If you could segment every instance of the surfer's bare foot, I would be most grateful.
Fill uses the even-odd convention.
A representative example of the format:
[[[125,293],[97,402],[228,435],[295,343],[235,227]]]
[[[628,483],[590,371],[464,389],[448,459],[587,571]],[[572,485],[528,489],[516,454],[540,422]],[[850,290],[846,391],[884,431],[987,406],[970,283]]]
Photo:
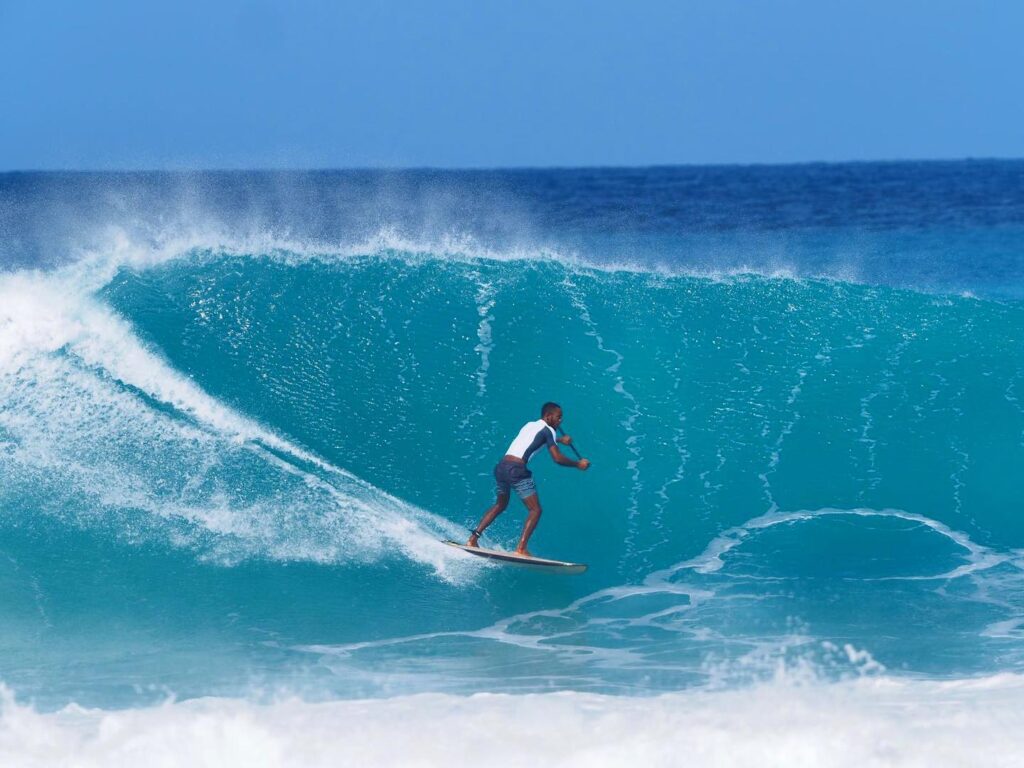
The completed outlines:
[[[466,546],[475,548],[478,547],[478,535],[471,535],[468,540]]]
[[[532,553],[531,553],[524,548],[517,548],[515,551],[516,554],[528,557],[533,557]]]

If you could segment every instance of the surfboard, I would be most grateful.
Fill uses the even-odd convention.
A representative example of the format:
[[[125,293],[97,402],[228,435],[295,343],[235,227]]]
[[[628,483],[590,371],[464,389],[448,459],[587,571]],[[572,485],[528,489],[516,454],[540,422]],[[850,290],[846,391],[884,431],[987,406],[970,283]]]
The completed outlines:
[[[504,564],[562,574],[579,574],[584,572],[589,568],[586,564],[561,561],[517,554],[513,552],[508,552],[488,549],[480,547],[471,547],[446,539],[443,543],[473,555]]]

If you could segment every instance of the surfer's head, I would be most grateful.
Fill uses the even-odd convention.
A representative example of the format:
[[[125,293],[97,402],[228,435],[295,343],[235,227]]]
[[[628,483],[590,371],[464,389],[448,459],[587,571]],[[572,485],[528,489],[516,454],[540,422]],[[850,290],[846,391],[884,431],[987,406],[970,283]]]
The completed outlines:
[[[560,424],[563,416],[561,407],[557,403],[551,402],[547,402],[542,407],[541,413],[542,419],[552,427],[557,428]]]

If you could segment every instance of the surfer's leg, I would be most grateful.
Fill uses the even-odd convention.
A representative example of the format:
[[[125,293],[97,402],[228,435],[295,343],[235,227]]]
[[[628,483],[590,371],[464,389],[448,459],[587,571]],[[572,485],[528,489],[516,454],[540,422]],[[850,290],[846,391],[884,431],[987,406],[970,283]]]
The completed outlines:
[[[477,526],[474,533],[472,533],[467,542],[467,546],[474,547],[478,546],[479,535],[493,522],[495,518],[505,510],[509,501],[509,493],[498,493],[495,504],[486,511],[480,522]]]
[[[516,549],[517,554],[529,555],[527,548],[528,541],[537,526],[542,512],[538,495],[534,493],[522,500],[527,507],[528,513],[520,541]]]

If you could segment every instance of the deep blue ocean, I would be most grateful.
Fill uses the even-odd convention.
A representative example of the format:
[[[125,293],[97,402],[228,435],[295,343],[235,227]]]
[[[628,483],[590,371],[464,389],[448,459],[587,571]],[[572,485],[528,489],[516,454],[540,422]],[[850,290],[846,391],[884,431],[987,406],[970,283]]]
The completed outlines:
[[[16,765],[464,765],[487,752],[495,765],[754,765],[1021,765],[1024,747],[1024,160],[558,170],[0,174],[0,760]],[[558,576],[487,564],[439,543],[464,537],[493,499],[492,468],[518,430],[550,399],[563,405],[566,430],[594,466],[586,473],[563,469],[540,454],[531,463],[545,512],[530,547],[537,555],[589,563],[586,575]],[[512,550],[526,514],[515,498],[483,543]]]

